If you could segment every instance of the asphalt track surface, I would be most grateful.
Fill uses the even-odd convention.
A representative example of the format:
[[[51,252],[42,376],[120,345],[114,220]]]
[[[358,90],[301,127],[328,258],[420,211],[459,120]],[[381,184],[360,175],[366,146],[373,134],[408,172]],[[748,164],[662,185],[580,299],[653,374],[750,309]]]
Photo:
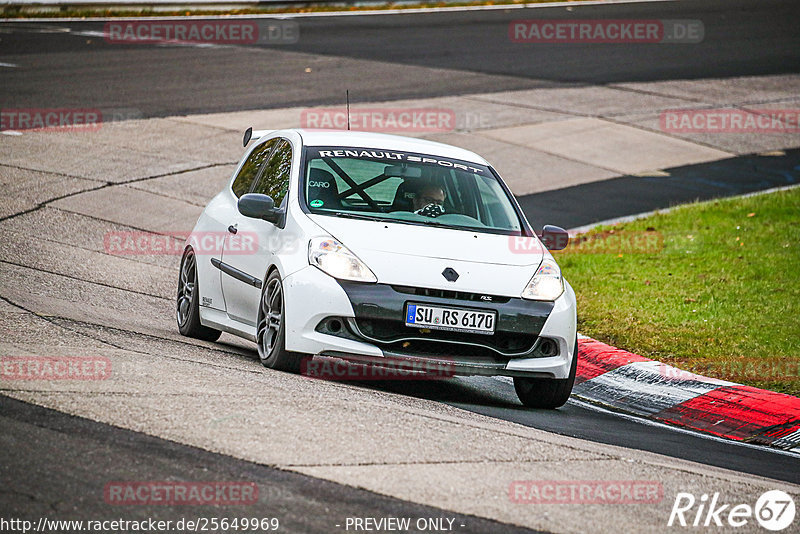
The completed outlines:
[[[484,377],[433,382],[419,381],[407,383],[387,382],[361,385],[442,402],[480,414],[503,419],[542,430],[593,441],[653,452],[715,466],[800,484],[800,471],[797,467],[798,456],[794,454],[781,454],[767,448],[742,445],[725,440],[714,440],[696,433],[677,431],[664,425],[643,423],[635,418],[624,418],[605,410],[599,410],[574,399],[557,411],[531,410],[521,406],[511,383]]]
[[[669,175],[664,177],[621,176],[616,178],[518,197],[519,203],[534,227],[540,228],[545,224],[553,224],[568,228],[575,228],[603,221],[664,209],[679,204],[745,194],[781,187],[791,186],[800,183],[800,149],[784,150],[782,155],[747,155],[716,161],[667,169]],[[591,199],[591,209],[587,209],[586,199]]]
[[[296,45],[266,48],[129,47],[110,44],[80,32],[100,31],[102,23],[55,24],[74,31],[49,33],[49,24],[1,24],[0,54],[20,67],[1,70],[0,95],[4,107],[69,107],[134,108],[147,117],[305,105],[338,104],[346,88],[361,102],[567,85],[790,73],[800,70],[800,36],[796,30],[800,6],[795,2],[700,1],[559,9],[488,11],[439,14],[301,19],[301,40]],[[172,469],[175,477],[197,478],[197,470],[216,470],[216,480],[242,472],[265,487],[280,487],[278,511],[298,531],[330,531],[330,525],[322,520],[334,500],[339,515],[438,515],[440,511],[210,453],[0,398],[3,448],[2,480],[19,488],[36,482],[52,488],[52,501],[42,501],[24,493],[5,492],[4,509],[59,513],[88,505],[80,497],[116,472],[131,478],[164,478],[164,469]],[[648,451],[796,483],[800,482],[796,456],[717,441],[600,412],[573,402],[553,413],[522,409],[510,385],[497,380],[472,378],[438,383],[377,383],[368,387],[429,399],[552,432]],[[720,178],[718,190],[709,189],[698,177],[698,166],[672,170],[685,186],[666,190],[633,207],[618,195],[631,187],[652,188],[658,180],[628,177],[521,198],[522,205],[553,223],[569,227],[617,216],[666,207],[681,201],[747,192],[792,183],[799,162],[796,150],[770,161],[741,158],[705,165]],[[625,47],[514,45],[507,39],[508,22],[521,18],[592,17],[702,19],[707,39],[687,53],[684,45],[633,45]],[[588,193],[600,207],[589,216],[580,202]],[[468,517],[478,533],[491,526]],[[88,453],[116,460],[85,462]],[[516,529],[492,523],[491,531]],[[311,68],[315,76],[302,77],[306,68]]]
[[[300,35],[298,43],[265,47],[206,47],[109,44],[101,35],[104,22],[56,23],[0,23],[0,55],[19,68],[3,68],[0,89],[3,107],[53,107],[131,108],[148,117],[282,107],[341,104],[348,88],[353,103],[573,85],[794,73],[800,71],[800,36],[796,29],[800,5],[790,0],[703,0],[563,8],[494,10],[418,14],[299,18]],[[694,19],[702,21],[706,32],[702,44],[628,44],[621,46],[578,44],[520,44],[509,41],[509,24],[516,19]]]
[[[4,452],[0,472],[5,487],[0,492],[2,517],[90,520],[123,518],[130,521],[153,519],[157,521],[218,517],[239,518],[280,518],[280,532],[327,533],[343,530],[347,517],[400,517],[452,519],[456,531],[467,533],[529,533],[533,530],[411,503],[323,480],[272,468],[83,419],[0,396],[0,443]],[[100,497],[107,482],[116,480],[248,481],[258,485],[258,503],[248,506],[182,506],[122,506],[109,504]]]

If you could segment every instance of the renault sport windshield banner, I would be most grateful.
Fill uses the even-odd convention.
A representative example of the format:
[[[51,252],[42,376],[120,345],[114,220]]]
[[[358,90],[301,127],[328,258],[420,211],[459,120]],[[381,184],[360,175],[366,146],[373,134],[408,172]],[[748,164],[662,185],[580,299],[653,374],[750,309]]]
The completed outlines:
[[[308,159],[329,158],[346,158],[363,159],[384,162],[404,162],[418,164],[436,165],[440,167],[453,169],[485,175],[491,175],[487,168],[480,164],[453,159],[414,153],[364,148],[308,147],[306,153]]]

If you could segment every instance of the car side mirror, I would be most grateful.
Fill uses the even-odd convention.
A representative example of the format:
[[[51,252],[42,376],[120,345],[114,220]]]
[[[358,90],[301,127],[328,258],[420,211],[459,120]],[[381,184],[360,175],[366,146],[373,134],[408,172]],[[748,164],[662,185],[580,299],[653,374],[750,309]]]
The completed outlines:
[[[563,250],[568,245],[569,239],[569,235],[567,231],[560,227],[552,225],[545,225],[540,236],[539,237],[548,250]]]
[[[273,199],[267,195],[255,193],[244,194],[237,202],[238,211],[244,216],[258,219],[262,219],[275,224],[279,221],[282,215],[282,211],[275,208]]]

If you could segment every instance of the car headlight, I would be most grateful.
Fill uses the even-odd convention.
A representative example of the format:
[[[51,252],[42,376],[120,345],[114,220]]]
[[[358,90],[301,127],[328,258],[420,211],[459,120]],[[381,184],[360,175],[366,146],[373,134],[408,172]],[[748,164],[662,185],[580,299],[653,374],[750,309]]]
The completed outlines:
[[[317,267],[329,275],[338,279],[365,282],[377,282],[377,278],[371,270],[357,257],[343,245],[335,239],[329,237],[310,239],[308,253],[308,260],[310,264]]]
[[[544,301],[555,301],[564,291],[564,284],[560,269],[556,262],[551,257],[546,257],[542,262],[534,275],[520,296],[524,299]]]

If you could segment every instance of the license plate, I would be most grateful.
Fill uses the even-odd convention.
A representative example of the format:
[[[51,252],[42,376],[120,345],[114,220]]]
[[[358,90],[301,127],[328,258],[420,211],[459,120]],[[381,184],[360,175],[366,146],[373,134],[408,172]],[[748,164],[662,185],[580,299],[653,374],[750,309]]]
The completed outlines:
[[[425,305],[419,304],[408,304],[406,311],[405,322],[406,326],[471,333],[488,334],[494,334],[496,319],[496,311],[481,311]]]

